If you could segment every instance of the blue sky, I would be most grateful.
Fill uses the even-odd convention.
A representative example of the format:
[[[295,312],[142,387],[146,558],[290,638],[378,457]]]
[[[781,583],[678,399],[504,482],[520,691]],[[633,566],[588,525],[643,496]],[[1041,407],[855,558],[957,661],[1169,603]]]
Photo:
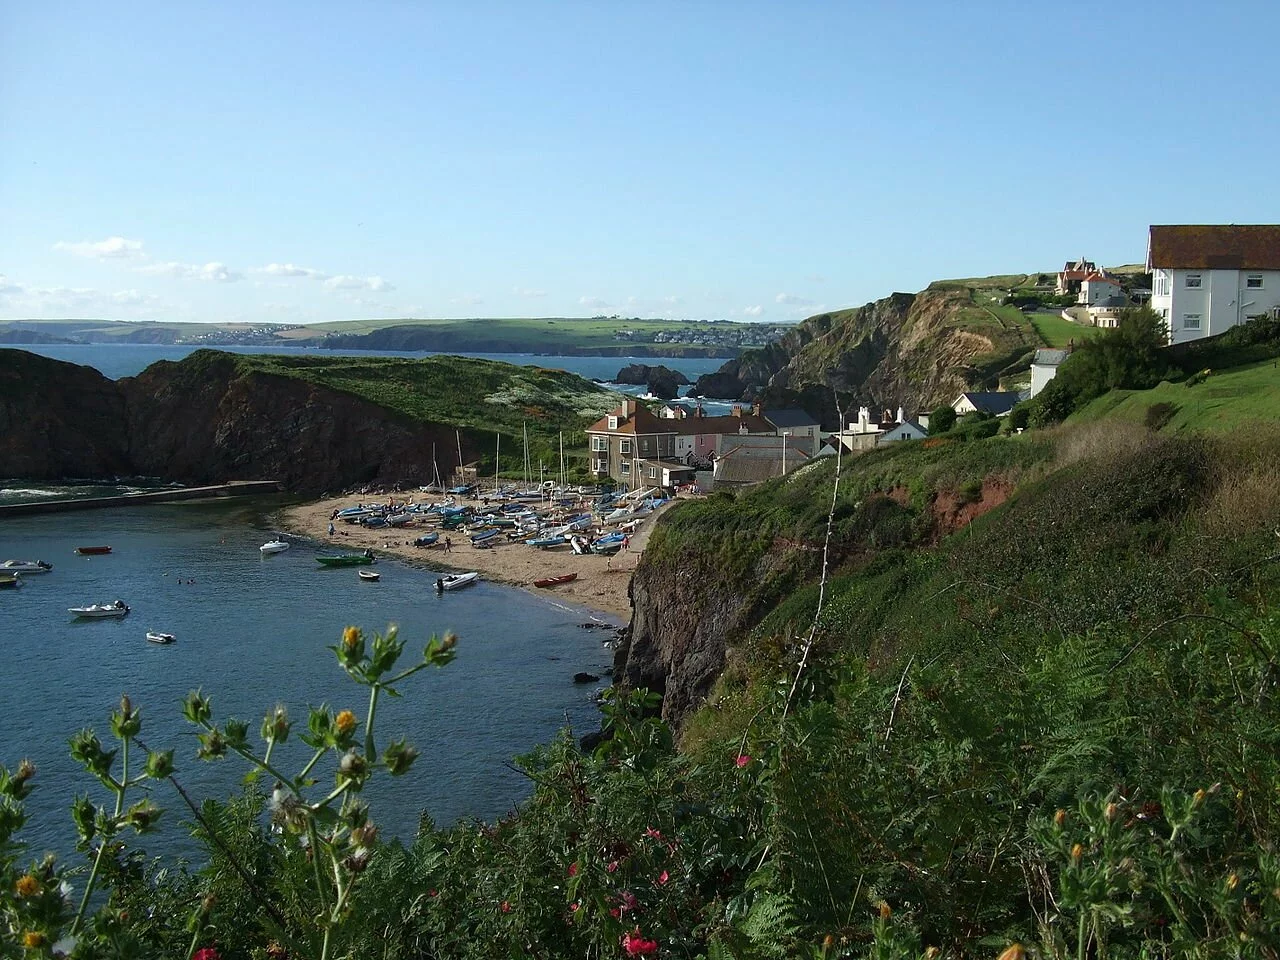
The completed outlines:
[[[612,3],[130,3],[0,3],[0,317],[53,316],[300,322],[375,316],[587,316],[595,314],[784,320],[918,288],[937,278],[1052,269],[1081,254],[1108,264],[1142,260],[1150,222],[1280,222],[1280,88],[1275,69],[1280,3]]]

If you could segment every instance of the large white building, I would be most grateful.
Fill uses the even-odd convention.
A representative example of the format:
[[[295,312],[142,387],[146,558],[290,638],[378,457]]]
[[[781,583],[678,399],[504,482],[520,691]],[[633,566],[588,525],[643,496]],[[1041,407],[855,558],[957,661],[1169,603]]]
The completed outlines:
[[[1166,321],[1170,344],[1216,335],[1252,317],[1266,315],[1280,306],[1280,225],[1152,225],[1149,232],[1147,267],[1152,273],[1153,291],[1150,306]]]

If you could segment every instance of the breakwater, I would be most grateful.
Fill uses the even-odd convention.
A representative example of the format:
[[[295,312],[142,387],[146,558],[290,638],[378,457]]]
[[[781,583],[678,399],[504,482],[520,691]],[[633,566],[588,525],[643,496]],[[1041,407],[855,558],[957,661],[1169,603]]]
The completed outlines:
[[[234,481],[222,484],[161,490],[112,496],[29,502],[0,505],[0,518],[95,509],[164,504],[194,500],[263,495],[282,492],[283,484],[274,480]]]

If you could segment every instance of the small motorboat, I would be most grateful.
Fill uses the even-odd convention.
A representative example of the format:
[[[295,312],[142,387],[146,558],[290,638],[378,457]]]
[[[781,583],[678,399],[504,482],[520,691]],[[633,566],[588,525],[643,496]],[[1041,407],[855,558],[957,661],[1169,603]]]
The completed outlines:
[[[359,570],[358,573],[359,578],[364,581],[376,581],[380,580],[381,573],[369,570]]]
[[[364,517],[359,521],[360,525],[368,529],[376,529],[388,527],[388,522],[385,516],[378,515]]]
[[[176,637],[172,634],[155,631],[148,631],[145,638],[150,642],[158,644],[171,644],[175,641]]]
[[[342,567],[374,564],[375,560],[372,550],[366,549],[363,553],[355,554],[347,554],[331,556],[316,556],[317,562],[327,567]]]
[[[7,560],[0,564],[0,574],[31,574],[46,573],[52,570],[52,565],[43,561],[31,561]]]
[[[86,606],[68,608],[68,612],[79,618],[122,618],[130,612],[130,607],[121,600],[117,600],[109,604],[94,604]]]
[[[549,549],[569,543],[568,537],[561,535],[553,535],[552,536],[538,537],[527,541],[528,545],[541,549]]]
[[[260,546],[260,552],[264,555],[269,555],[284,552],[290,548],[290,544],[280,539],[273,539]]]
[[[410,523],[414,518],[413,514],[408,512],[404,512],[387,516],[386,521],[387,525],[391,527],[399,527]]]
[[[480,576],[478,572],[467,572],[459,574],[447,575],[436,580],[436,587],[439,592],[456,590],[476,582]]]
[[[429,547],[433,545],[438,541],[440,536],[438,532],[433,532],[417,538],[413,541],[414,547]]]
[[[491,540],[499,535],[501,531],[495,527],[478,532],[469,536],[472,543],[478,545]]]
[[[534,580],[534,586],[540,588],[547,588],[574,581],[578,576],[578,572],[573,572],[551,577]]]
[[[103,555],[112,553],[112,547],[105,545],[100,546],[81,546],[76,548],[75,553],[82,555]]]
[[[0,574],[0,589],[15,589],[22,586],[22,580],[17,574],[11,573]]]

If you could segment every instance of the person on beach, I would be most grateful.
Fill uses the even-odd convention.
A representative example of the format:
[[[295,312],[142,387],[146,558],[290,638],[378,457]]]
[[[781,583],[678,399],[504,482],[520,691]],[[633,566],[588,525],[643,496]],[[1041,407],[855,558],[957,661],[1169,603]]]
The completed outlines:
[[[328,536],[332,537],[335,533],[335,526],[331,521],[328,526]]]
[[[445,552],[449,553],[451,552],[452,542],[450,537],[446,537],[444,542]]]

